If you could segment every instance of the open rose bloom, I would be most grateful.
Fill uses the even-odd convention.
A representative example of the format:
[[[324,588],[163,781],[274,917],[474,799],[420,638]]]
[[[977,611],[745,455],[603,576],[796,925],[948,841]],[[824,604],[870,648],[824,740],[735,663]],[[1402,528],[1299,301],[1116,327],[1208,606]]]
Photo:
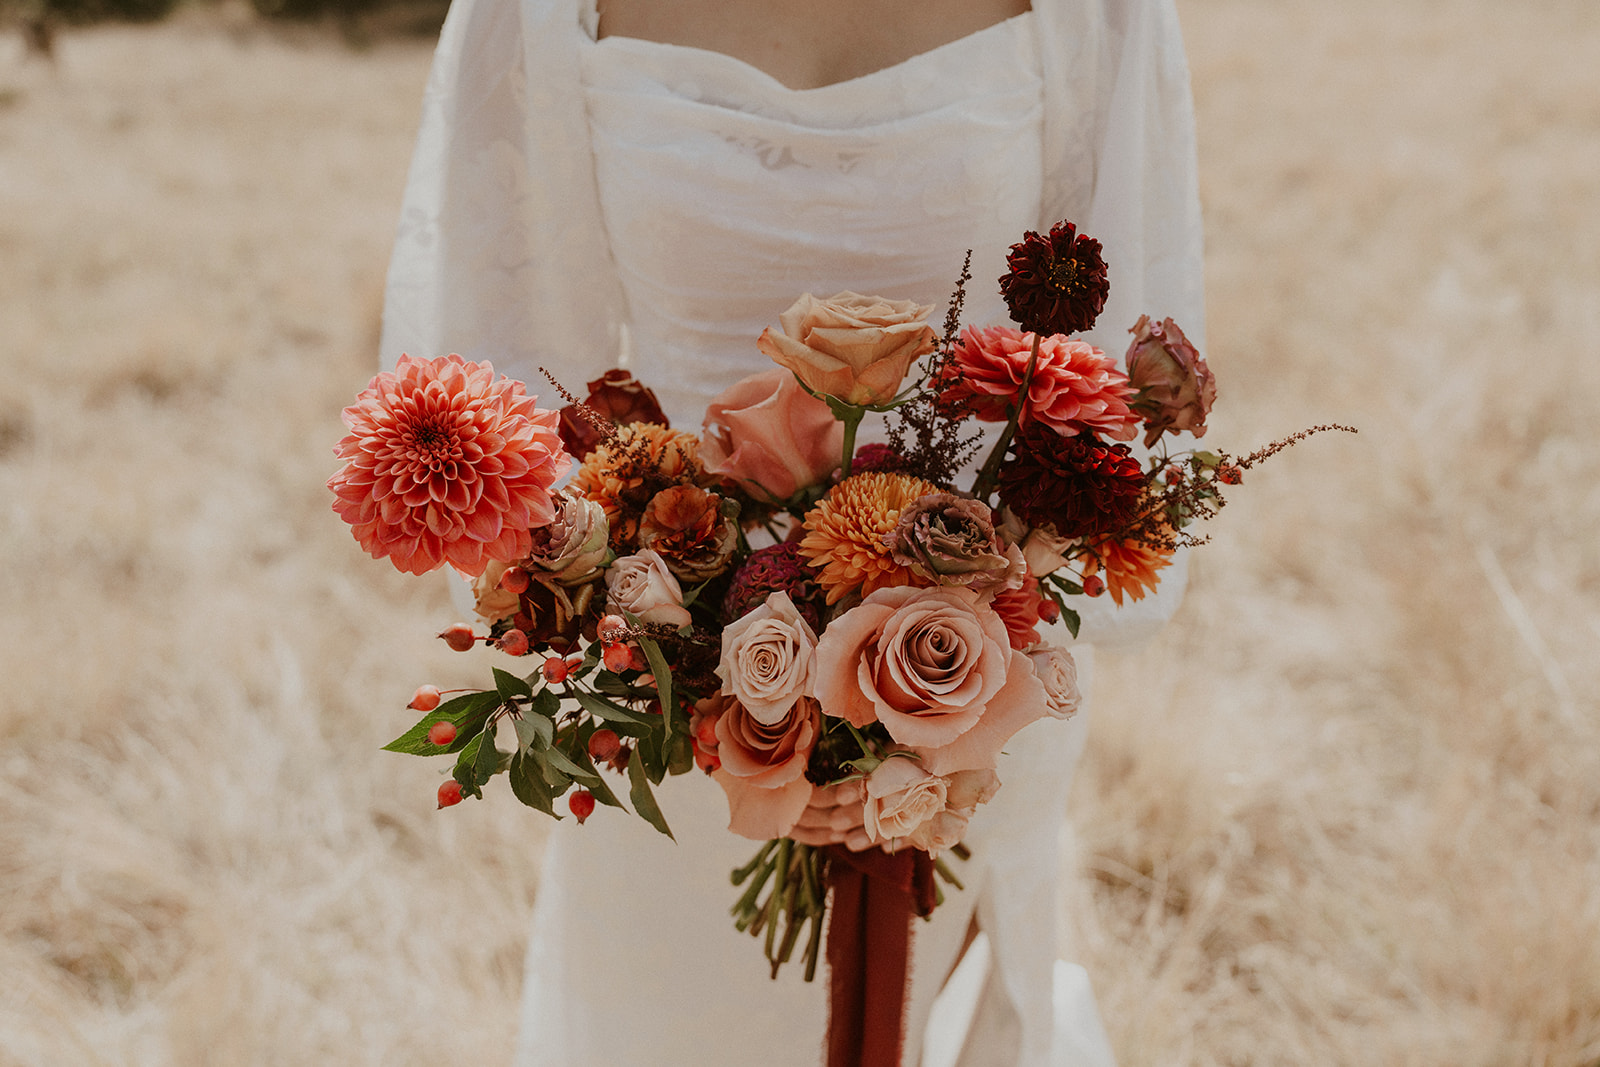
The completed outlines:
[[[652,791],[666,776],[700,770],[726,795],[732,831],[764,842],[734,916],[741,929],[821,920],[829,864],[855,850],[880,849],[926,864],[958,847],[976,810],[1004,788],[1007,744],[1030,723],[1075,716],[1082,700],[1072,652],[1078,597],[1108,594],[1118,605],[1154,590],[1190,522],[1216,512],[1225,486],[1270,450],[1244,457],[1171,449],[1178,433],[1203,434],[1216,389],[1208,366],[1172,320],[1141,318],[1123,368],[1074,333],[1100,313],[1107,281],[1098,243],[1067,223],[1015,245],[1003,288],[1021,326],[947,324],[942,338],[926,323],[929,305],[850,292],[801,298],[750,344],[776,366],[733,384],[709,405],[699,434],[669,427],[647,384],[618,369],[592,380],[587,401],[558,414],[537,408],[522,386],[462,358],[403,359],[346,408],[334,505],[366,550],[416,574],[448,563],[474,581],[479,631],[460,623],[440,634],[457,650],[489,643],[512,664],[496,670],[494,687],[445,700],[390,748],[454,756],[456,796],[476,797],[502,773],[519,800],[542,811],[597,817],[595,804],[627,808],[671,834]],[[853,447],[865,419],[883,421],[872,445]],[[973,442],[978,423],[989,423],[988,453]]]

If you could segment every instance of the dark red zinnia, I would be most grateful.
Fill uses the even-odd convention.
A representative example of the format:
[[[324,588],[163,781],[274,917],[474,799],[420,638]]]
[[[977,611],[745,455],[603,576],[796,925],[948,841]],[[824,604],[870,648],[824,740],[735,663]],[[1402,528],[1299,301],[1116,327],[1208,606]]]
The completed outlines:
[[[1008,273],[1000,279],[1000,289],[1015,322],[1025,331],[1045,335],[1077,333],[1091,328],[1103,307],[1110,287],[1100,242],[1078,233],[1074,225],[1064,220],[1053,227],[1047,238],[1029,230],[1020,243],[1013,245],[1007,259]]]
[[[1071,538],[1097,535],[1122,530],[1137,516],[1144,489],[1143,471],[1126,444],[1105,444],[1089,432],[1065,439],[1043,424],[1035,423],[1022,427],[1012,445],[1013,456],[1000,468],[998,490],[1001,500],[1031,526],[1053,526],[1058,535]]]

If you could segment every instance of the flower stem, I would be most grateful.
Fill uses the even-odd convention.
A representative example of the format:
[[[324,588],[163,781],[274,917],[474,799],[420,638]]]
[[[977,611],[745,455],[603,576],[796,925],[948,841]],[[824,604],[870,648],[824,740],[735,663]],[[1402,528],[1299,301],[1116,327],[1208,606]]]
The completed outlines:
[[[1015,403],[1009,408],[1007,422],[1000,436],[991,450],[973,485],[973,494],[976,499],[986,502],[998,482],[998,471],[1005,457],[1006,452],[1017,430],[1040,353],[1040,334],[1034,333],[1031,354]]]
[[[835,409],[835,414],[844,425],[843,452],[840,479],[848,478],[852,471],[855,442],[859,426],[866,412],[866,408],[858,406],[840,404]]]

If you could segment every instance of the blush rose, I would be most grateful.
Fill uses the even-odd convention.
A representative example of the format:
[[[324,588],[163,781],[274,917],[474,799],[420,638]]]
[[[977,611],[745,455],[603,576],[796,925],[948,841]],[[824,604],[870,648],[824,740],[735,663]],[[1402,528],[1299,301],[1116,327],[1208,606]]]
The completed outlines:
[[[683,594],[680,584],[668,568],[664,559],[655,551],[646,550],[616,560],[606,574],[608,601],[614,610],[631,613],[644,622],[681,626],[686,625],[692,620],[688,610],[683,607]]]
[[[777,368],[741,380],[713,400],[707,409],[700,441],[700,458],[705,472],[733,481],[753,497],[767,503],[782,503],[806,488],[822,483],[840,464],[844,430],[823,401],[805,392],[791,372]]]
[[[817,638],[788,595],[781,591],[771,593],[763,603],[723,629],[721,657],[717,669],[724,691],[734,696],[753,718],[768,725],[781,720],[796,700],[811,693]]]

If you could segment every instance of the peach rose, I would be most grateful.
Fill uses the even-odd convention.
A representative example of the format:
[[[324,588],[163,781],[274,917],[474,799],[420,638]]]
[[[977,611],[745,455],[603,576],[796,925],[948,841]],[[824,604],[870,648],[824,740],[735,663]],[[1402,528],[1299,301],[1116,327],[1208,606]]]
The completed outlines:
[[[905,300],[897,301],[845,291],[823,301],[807,293],[780,316],[781,334],[768,327],[758,339],[758,350],[791,372],[813,392],[832,396],[846,403],[861,406],[881,404],[893,399],[912,362],[934,348],[934,333],[924,320],[932,307]]]
[[[687,625],[692,619],[684,605],[681,587],[661,556],[654,551],[646,550],[616,560],[606,574],[609,604],[617,611],[630,613],[644,622],[680,626]]]
[[[1052,646],[1042,646],[1028,653],[1036,675],[1042,682],[1046,696],[1048,713],[1054,718],[1063,719],[1071,718],[1078,710],[1082,699],[1078,684],[1078,674],[1074,658],[1067,650]]]
[[[960,843],[978,806],[989,801],[999,789],[1000,781],[993,770],[971,770],[951,774],[944,779],[947,785],[945,809],[913,831],[907,838],[908,844],[931,853],[942,852]]]
[[[727,795],[730,811],[730,831],[759,840],[787,836],[804,811],[812,793],[812,784],[803,776],[811,753],[821,733],[822,715],[817,701],[803,697],[793,703],[783,717],[772,723],[762,723],[738,702],[724,695],[723,711],[715,720],[716,751],[722,765],[712,773]]]
[[[753,718],[767,726],[782,720],[797,699],[810,695],[817,638],[786,592],[772,592],[763,603],[723,629],[722,650],[717,672],[725,691],[735,697]]]
[[[994,766],[1002,745],[1019,729],[1043,715],[1044,692],[1026,656],[1011,649],[1004,622],[965,587],[895,588],[880,589],[831,623],[818,642],[815,689],[817,698],[834,714],[859,727],[879,720],[896,742],[911,747],[923,760],[923,769],[932,775]]]
[[[866,796],[864,804],[864,824],[869,836],[880,842],[889,842],[910,836],[945,810],[948,786],[944,778],[928,774],[913,758],[891,757],[882,761],[866,780]]]
[[[705,472],[733,481],[753,497],[767,503],[786,502],[802,490],[821,483],[840,465],[844,430],[825,403],[802,390],[792,373],[777,368],[741,380],[713,400],[706,411],[700,442],[700,458]]]

